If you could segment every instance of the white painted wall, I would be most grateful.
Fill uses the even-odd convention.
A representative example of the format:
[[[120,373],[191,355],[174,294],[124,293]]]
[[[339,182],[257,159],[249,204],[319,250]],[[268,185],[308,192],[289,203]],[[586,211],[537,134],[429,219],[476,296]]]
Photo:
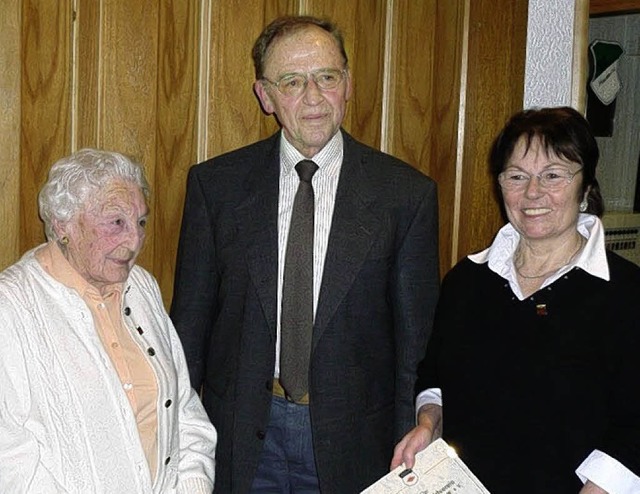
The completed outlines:
[[[529,0],[526,61],[525,70],[524,109],[536,106],[556,106],[571,105],[572,64],[573,59],[575,0]]]

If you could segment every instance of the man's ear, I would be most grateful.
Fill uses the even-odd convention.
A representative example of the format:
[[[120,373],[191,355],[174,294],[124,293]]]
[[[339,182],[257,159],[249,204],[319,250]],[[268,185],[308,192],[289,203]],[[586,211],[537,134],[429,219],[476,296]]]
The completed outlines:
[[[265,87],[263,81],[258,80],[254,82],[253,89],[259,100],[262,108],[264,112],[268,115],[275,113],[275,107],[273,104],[271,97]]]
[[[349,100],[352,96],[353,84],[350,71],[347,68],[347,74],[345,82],[346,86],[345,95],[345,101],[349,101]]]

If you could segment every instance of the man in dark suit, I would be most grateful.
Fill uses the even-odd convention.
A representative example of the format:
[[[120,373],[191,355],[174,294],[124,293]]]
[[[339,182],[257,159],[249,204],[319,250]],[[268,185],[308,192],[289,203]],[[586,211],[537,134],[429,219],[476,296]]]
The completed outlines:
[[[437,196],[433,181],[405,163],[355,141],[341,127],[352,85],[342,38],[332,23],[309,17],[285,17],[268,25],[252,49],[257,78],[253,87],[265,112],[276,116],[283,130],[270,138],[195,166],[189,172],[171,315],[184,345],[194,388],[202,387],[204,404],[218,432],[216,493],[269,492],[357,493],[388,471],[395,443],[415,424],[413,397],[416,368],[424,353],[438,291]],[[292,261],[286,253],[303,251],[311,243],[306,262]],[[300,204],[304,202],[312,220],[298,220]],[[297,165],[301,162],[311,169],[306,179]],[[289,346],[294,338],[306,340],[306,346]],[[303,282],[291,289],[294,278]]]

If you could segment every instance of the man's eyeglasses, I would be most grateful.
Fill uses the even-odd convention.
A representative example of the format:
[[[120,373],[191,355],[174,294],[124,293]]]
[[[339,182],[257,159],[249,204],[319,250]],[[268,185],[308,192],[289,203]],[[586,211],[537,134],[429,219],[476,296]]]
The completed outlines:
[[[264,81],[274,86],[285,96],[299,96],[306,88],[311,78],[319,89],[328,91],[337,88],[346,76],[347,70],[329,69],[320,69],[307,74],[301,73],[296,73],[286,74],[281,77],[275,82],[265,78],[263,78]]]
[[[498,180],[500,185],[503,190],[514,191],[524,190],[529,184],[533,176],[538,179],[540,187],[551,191],[562,189],[571,183],[576,175],[584,169],[582,167],[575,172],[571,172],[563,168],[551,168],[535,175],[531,175],[523,171],[516,169],[504,171],[498,175]]]

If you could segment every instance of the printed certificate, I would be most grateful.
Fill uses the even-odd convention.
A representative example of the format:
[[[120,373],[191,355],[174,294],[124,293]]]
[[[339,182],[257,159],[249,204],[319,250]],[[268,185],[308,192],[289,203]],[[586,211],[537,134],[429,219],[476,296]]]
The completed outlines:
[[[424,450],[417,454],[415,464],[412,469],[406,469],[403,465],[397,468],[360,493],[363,494],[490,494],[489,492],[462,461],[451,447],[442,439],[437,439]]]

